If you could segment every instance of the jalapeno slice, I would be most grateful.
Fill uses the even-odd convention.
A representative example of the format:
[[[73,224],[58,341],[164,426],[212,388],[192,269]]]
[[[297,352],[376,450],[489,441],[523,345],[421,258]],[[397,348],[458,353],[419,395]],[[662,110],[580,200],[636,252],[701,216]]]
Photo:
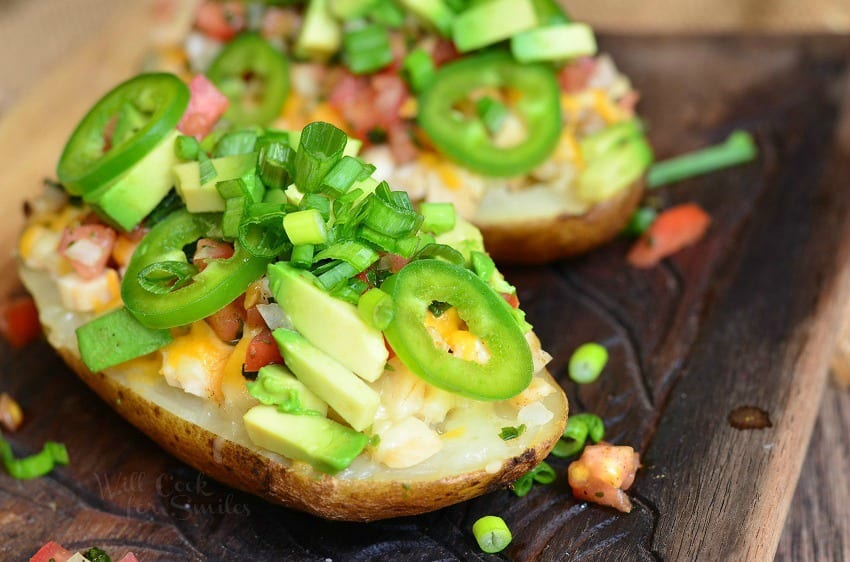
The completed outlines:
[[[245,292],[249,284],[263,275],[270,260],[251,256],[237,241],[234,255],[227,259],[211,260],[204,270],[193,275],[175,275],[173,290],[151,290],[150,283],[140,279],[140,273],[154,264],[162,264],[160,271],[190,271],[182,249],[202,237],[221,237],[221,214],[194,214],[181,210],[173,213],[155,226],[143,239],[133,254],[121,286],[121,295],[127,309],[144,325],[150,328],[168,328],[187,324],[206,317],[219,310]]]
[[[405,365],[421,378],[445,390],[478,400],[502,400],[512,397],[527,387],[533,374],[533,364],[529,346],[504,300],[470,270],[438,260],[427,259],[411,262],[383,284],[382,289],[392,295],[394,306],[394,317],[384,333],[388,342]],[[487,349],[490,358],[484,363],[463,359],[437,347],[425,324],[426,315],[433,302],[446,303],[455,307],[471,333],[478,337]]]
[[[266,125],[278,117],[289,90],[288,62],[285,57],[256,33],[247,33],[241,35],[226,46],[213,62],[207,73],[208,78],[228,97],[231,103],[224,117],[237,125]]]
[[[164,73],[141,74],[117,86],[96,103],[77,126],[66,144],[57,166],[57,176],[68,192],[74,195],[82,195],[107,184],[122,174],[143,158],[176,126],[187,107],[190,95],[188,87],[176,76]]]
[[[553,69],[543,64],[520,64],[507,53],[493,52],[470,57],[446,65],[439,70],[421,95],[418,122],[434,144],[445,155],[470,169],[489,176],[512,176],[525,174],[544,161],[556,148],[561,132],[561,114],[558,85]],[[463,104],[474,105],[474,95],[494,90],[508,90],[507,99],[515,100],[510,109],[522,122],[524,129],[523,140],[506,146],[496,141],[480,118],[462,110]]]

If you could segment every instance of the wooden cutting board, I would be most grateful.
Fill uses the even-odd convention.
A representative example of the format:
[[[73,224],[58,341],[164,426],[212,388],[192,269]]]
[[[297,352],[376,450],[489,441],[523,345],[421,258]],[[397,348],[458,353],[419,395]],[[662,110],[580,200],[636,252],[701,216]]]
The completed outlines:
[[[469,527],[481,514],[502,514],[516,538],[503,557],[518,560],[768,560],[772,559],[813,425],[841,307],[847,295],[850,240],[850,126],[845,88],[850,42],[845,38],[607,38],[601,42],[636,81],[654,146],[661,157],[721,140],[736,126],[754,131],[762,151],[757,163],[693,180],[652,195],[667,203],[696,200],[710,212],[714,221],[706,239],[648,272],[627,268],[623,259],[627,244],[622,240],[588,257],[544,267],[506,270],[545,345],[555,357],[552,367],[569,394],[573,412],[592,411],[604,416],[610,440],[640,449],[644,464],[634,488],[635,510],[627,515],[572,500],[563,473],[567,462],[553,461],[561,477],[519,500],[506,490],[428,515],[365,525],[326,522],[271,505],[218,484],[173,459],[119,417],[82,385],[43,342],[22,351],[0,348],[2,386],[21,401],[29,420],[20,432],[8,437],[19,454],[36,451],[47,438],[67,443],[73,463],[37,481],[19,482],[0,475],[0,559],[23,559],[51,538],[75,549],[100,544],[116,555],[132,549],[143,560],[490,560],[476,548]],[[19,225],[17,213],[21,199],[52,171],[62,143],[87,106],[140,62],[146,33],[141,14],[135,12],[73,57],[0,124],[0,170],[4,170],[2,200],[8,216],[0,227],[0,241],[8,256]],[[571,350],[588,339],[606,343],[612,358],[600,382],[578,388],[562,375]],[[745,405],[767,413],[771,426],[758,430],[732,429],[729,414]]]

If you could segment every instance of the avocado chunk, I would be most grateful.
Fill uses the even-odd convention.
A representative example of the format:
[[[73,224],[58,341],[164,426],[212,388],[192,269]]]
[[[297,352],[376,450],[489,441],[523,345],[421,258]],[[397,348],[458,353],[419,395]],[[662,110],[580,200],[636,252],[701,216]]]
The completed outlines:
[[[522,63],[563,60],[586,56],[596,55],[597,46],[594,34],[589,25],[578,23],[568,23],[534,29],[514,35],[511,39],[511,51],[515,59]]]
[[[436,243],[448,245],[458,250],[464,257],[468,266],[471,262],[471,256],[473,251],[480,252],[484,252],[484,246],[483,237],[478,228],[471,223],[457,216],[455,224],[453,229],[435,237]]]
[[[295,52],[299,57],[309,58],[328,59],[340,49],[342,36],[340,24],[333,18],[328,6],[328,0],[313,0],[308,5],[301,30],[295,46]]]
[[[375,381],[383,372],[388,356],[382,333],[378,330],[367,325],[360,316],[356,306],[333,297],[318,286],[314,276],[310,273],[281,262],[268,266],[269,287],[277,302],[288,316],[293,326],[306,340],[349,370],[368,381]]]
[[[315,415],[293,414],[279,412],[274,406],[260,405],[250,409],[243,417],[246,430],[252,442],[258,446],[288,458],[309,463],[318,471],[333,474],[347,467],[363,450],[369,441],[368,436],[346,427],[327,418]]]
[[[323,400],[358,432],[372,425],[380,400],[379,395],[348,369],[314,346],[298,333],[290,330],[276,329],[273,334],[287,365],[301,382]],[[333,320],[329,319],[327,323],[332,324]]]
[[[76,333],[82,361],[91,371],[96,373],[105,369],[158,350],[172,341],[171,330],[150,329],[144,326],[124,307],[99,317],[77,328]]]
[[[174,142],[179,135],[178,131],[173,130],[149,153],[115,181],[84,196],[84,200],[91,205],[94,211],[108,222],[118,225],[126,231],[130,231],[143,220],[170,191],[174,183],[170,169],[180,161],[175,157]]]
[[[249,393],[263,404],[276,406],[279,411],[286,413],[317,413],[322,416],[327,416],[328,405],[311,391],[281,364],[271,364],[260,368],[256,380],[247,382],[247,386]]]
[[[452,35],[455,45],[459,52],[466,52],[477,49],[508,39],[518,33],[537,27],[538,23],[532,0],[492,0],[476,4],[456,17],[452,27]]]
[[[450,36],[452,25],[455,14],[443,0],[399,0],[399,3],[406,9],[414,14],[420,19],[429,24],[443,36]]]
[[[216,177],[204,184],[200,184],[200,164],[196,161],[181,163],[172,167],[177,192],[186,204],[187,210],[192,213],[215,212],[221,212],[225,210],[225,201],[217,188],[218,183],[241,178],[249,174],[255,174],[257,153],[249,153],[228,156],[212,159],[211,162],[216,172]]]

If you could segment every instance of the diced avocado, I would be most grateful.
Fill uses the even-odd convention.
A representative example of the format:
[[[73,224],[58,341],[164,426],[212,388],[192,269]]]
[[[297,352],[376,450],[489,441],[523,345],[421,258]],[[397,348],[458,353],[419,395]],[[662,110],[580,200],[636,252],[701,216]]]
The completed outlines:
[[[276,406],[279,411],[293,414],[313,412],[323,416],[327,415],[328,405],[293,375],[283,365],[271,364],[260,368],[256,380],[247,382],[247,386],[249,393],[263,404]]]
[[[113,183],[85,195],[85,201],[90,204],[95,211],[109,222],[116,224],[126,231],[132,230],[146,216],[152,211],[171,189],[174,183],[170,169],[179,162],[175,154],[174,143],[179,134],[175,129],[170,133],[147,155]]]
[[[217,183],[240,178],[249,174],[253,174],[256,167],[256,153],[248,153],[228,156],[211,160],[217,174],[214,179],[202,185],[200,183],[200,166],[198,162],[188,162],[172,166],[177,191],[186,204],[187,210],[192,213],[213,212],[220,212],[225,210],[225,203],[216,186]]]
[[[454,11],[442,0],[399,0],[400,4],[419,18],[434,27],[438,32],[444,36],[450,36],[453,21],[456,17]]]
[[[642,137],[643,133],[639,119],[631,119],[607,127],[589,135],[580,140],[579,143],[582,159],[586,162],[590,162],[600,156],[632,138]]]
[[[324,417],[312,415],[280,413],[274,406],[260,405],[250,409],[243,417],[246,430],[252,442],[258,446],[288,458],[309,463],[318,471],[333,474],[349,466],[354,459],[360,454],[369,442],[369,437]]]
[[[312,0],[308,6],[304,18],[302,27],[295,46],[295,53],[301,57],[325,60],[335,54],[341,46],[341,27],[331,14],[328,7],[328,0]]]
[[[518,33],[537,27],[538,23],[532,0],[492,0],[474,5],[456,17],[452,27],[452,35],[455,45],[459,52],[466,52],[487,46],[509,38]]]
[[[589,163],[577,178],[578,194],[583,200],[592,203],[598,203],[609,199],[641,177],[653,160],[653,153],[651,148],[643,137],[635,137],[607,151]]]
[[[563,60],[586,56],[596,55],[597,45],[593,31],[588,25],[579,23],[569,23],[533,29],[514,35],[511,39],[511,51],[515,59],[522,63]]]
[[[271,292],[290,319],[294,328],[312,344],[354,373],[370,382],[376,380],[383,372],[388,356],[382,333],[364,323],[358,312],[356,306],[333,297],[318,286],[312,274],[280,262],[269,266],[268,273]]]
[[[329,0],[329,9],[333,16],[344,21],[358,18],[363,16],[377,4],[379,0]]]
[[[162,330],[146,328],[124,307],[99,317],[77,328],[76,333],[81,357],[84,363],[94,373],[155,351],[170,343],[173,339],[169,330]]]
[[[483,237],[480,231],[471,223],[457,216],[454,228],[451,230],[435,237],[436,243],[448,245],[456,249],[461,252],[465,259],[467,264],[470,264],[472,251],[484,252],[484,246]]]
[[[291,330],[277,329],[273,334],[287,365],[301,382],[323,400],[358,432],[372,425],[380,400],[379,395],[347,368],[342,365],[308,341],[300,334]],[[329,325],[335,324],[333,318],[325,318]]]

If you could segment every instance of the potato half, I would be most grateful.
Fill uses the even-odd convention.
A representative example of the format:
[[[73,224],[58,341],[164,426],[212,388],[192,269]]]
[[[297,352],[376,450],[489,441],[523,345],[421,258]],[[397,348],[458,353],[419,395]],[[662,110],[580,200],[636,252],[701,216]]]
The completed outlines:
[[[544,263],[584,253],[612,239],[623,230],[642,197],[644,185],[642,180],[631,184],[613,197],[591,207],[588,211],[581,214],[571,213],[567,207],[569,202],[563,200],[552,190],[509,192],[500,193],[488,200],[486,195],[477,215],[471,219],[482,232],[488,252],[498,263],[531,264]]]
[[[506,486],[542,461],[562,435],[567,417],[567,401],[561,389],[545,369],[535,375],[551,383],[555,390],[543,399],[545,405],[554,415],[551,420],[506,443],[507,454],[499,458],[485,458],[479,463],[468,458],[462,459],[463,470],[454,469],[451,457],[415,470],[392,470],[375,463],[361,463],[333,476],[316,472],[306,463],[290,461],[268,451],[261,450],[249,440],[239,417],[228,416],[225,409],[166,384],[151,361],[139,360],[98,373],[92,373],[83,365],[76,350],[75,327],[86,320],[62,309],[55,284],[48,274],[22,266],[20,272],[25,284],[35,298],[48,339],[78,376],[122,416],[176,457],[220,482],[280,504],[330,519],[356,521],[366,521],[424,513],[457,503]],[[454,448],[468,457],[479,445],[480,432],[470,431],[468,436],[462,435]],[[497,436],[503,425],[494,420],[485,430]]]

